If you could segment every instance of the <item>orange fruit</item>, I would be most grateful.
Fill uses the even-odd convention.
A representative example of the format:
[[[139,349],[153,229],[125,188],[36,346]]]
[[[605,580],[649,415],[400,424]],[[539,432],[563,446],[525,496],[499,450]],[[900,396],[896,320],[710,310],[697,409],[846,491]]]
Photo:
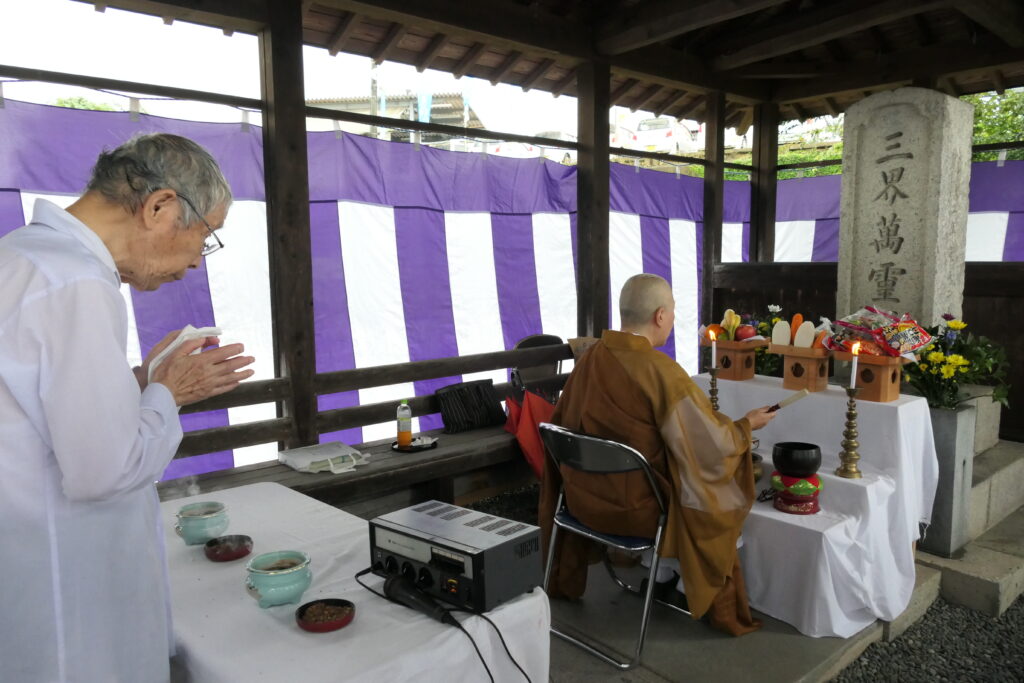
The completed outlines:
[[[718,324],[712,324],[707,326],[704,334],[706,339],[711,340],[710,332],[714,332],[717,340],[720,341],[724,340],[726,336],[724,328]]]

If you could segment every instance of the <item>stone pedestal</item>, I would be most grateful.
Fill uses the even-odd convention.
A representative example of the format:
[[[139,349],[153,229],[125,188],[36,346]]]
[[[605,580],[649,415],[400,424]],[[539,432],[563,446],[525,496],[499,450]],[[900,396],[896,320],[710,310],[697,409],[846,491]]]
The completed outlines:
[[[867,305],[911,314],[923,325],[937,324],[944,312],[961,317],[973,115],[972,105],[930,89],[903,88],[870,96],[847,109],[845,118],[837,305],[837,317],[843,317]]]
[[[973,406],[962,405],[956,410],[930,408],[934,439],[939,468],[939,478],[930,524],[923,539],[918,544],[919,548],[933,554],[945,557],[952,557],[970,540],[969,529],[970,496],[972,487],[975,421],[976,412]]]

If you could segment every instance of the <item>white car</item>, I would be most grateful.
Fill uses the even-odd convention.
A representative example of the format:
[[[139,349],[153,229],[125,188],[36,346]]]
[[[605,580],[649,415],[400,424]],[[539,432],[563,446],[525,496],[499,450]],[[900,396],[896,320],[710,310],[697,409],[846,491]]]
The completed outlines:
[[[698,131],[692,131],[672,117],[660,117],[641,120],[638,124],[634,142],[631,148],[640,150],[673,154],[679,154],[697,150],[699,146]]]

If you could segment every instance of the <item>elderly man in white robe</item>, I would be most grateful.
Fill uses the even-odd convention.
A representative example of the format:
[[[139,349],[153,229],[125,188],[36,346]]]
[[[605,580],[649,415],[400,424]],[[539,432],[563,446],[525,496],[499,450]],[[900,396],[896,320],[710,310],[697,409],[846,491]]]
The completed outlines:
[[[31,222],[0,239],[0,486],[0,622],[0,680],[22,683],[63,681],[144,683],[167,680],[173,643],[163,543],[155,481],[159,479],[182,438],[178,407],[229,391],[252,374],[241,343],[211,349],[219,340],[212,337],[186,342],[162,360],[150,375],[150,361],[178,335],[173,331],[151,350],[141,367],[131,369],[126,360],[127,312],[119,288],[122,281],[147,292],[182,277],[222,244],[215,233],[223,224],[232,199],[230,188],[212,156],[194,142],[171,134],[142,135],[99,157],[84,195],[65,210],[38,199]]]

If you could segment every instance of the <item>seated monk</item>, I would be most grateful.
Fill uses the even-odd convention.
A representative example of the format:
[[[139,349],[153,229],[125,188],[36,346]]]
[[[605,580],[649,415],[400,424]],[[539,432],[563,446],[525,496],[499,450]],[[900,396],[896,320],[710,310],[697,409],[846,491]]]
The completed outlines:
[[[669,283],[657,275],[641,274],[628,279],[619,297],[622,331],[608,330],[577,362],[556,407],[552,422],[567,428],[626,444],[643,454],[651,466],[668,509],[660,556],[678,560],[689,608],[695,619],[707,615],[712,627],[739,636],[761,627],[751,615],[736,548],[741,529],[755,496],[751,454],[751,430],[763,427],[775,416],[764,406],[735,421],[712,409],[709,399],[694,383],[682,367],[654,347],[663,346],[673,328],[675,303]],[[653,537],[660,510],[641,471],[609,475],[581,473],[565,467],[559,472],[548,457],[542,482],[539,515],[546,553],[560,484],[564,478],[566,502],[573,515],[585,524],[603,533]],[[577,598],[584,594],[588,564],[598,559],[597,546],[576,534],[561,534],[548,591],[551,597]]]

